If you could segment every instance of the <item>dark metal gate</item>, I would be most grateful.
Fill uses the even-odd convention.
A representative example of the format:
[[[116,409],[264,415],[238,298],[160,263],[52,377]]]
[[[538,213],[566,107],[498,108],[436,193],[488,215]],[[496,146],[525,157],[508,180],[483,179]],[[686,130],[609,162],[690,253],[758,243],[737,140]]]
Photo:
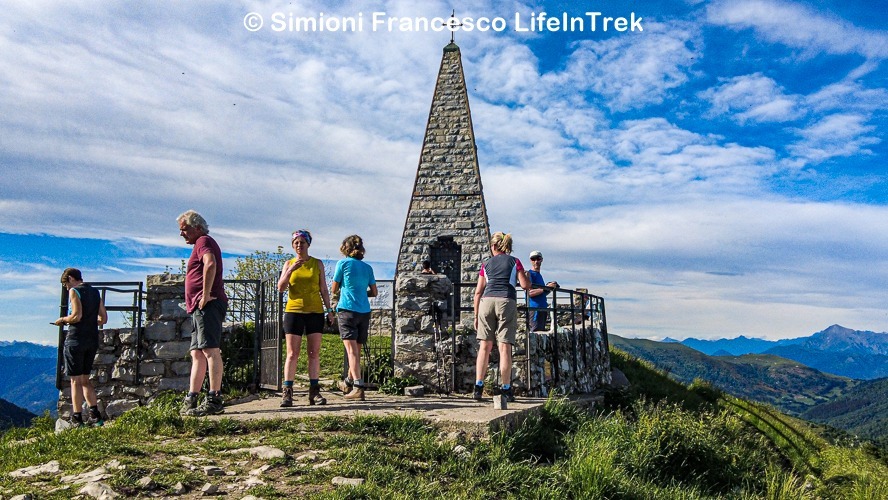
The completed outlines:
[[[281,350],[283,337],[282,322],[285,299],[285,294],[277,290],[277,281],[274,277],[262,282],[262,291],[259,302],[259,306],[263,320],[261,327],[257,327],[259,343],[259,388],[277,391],[281,389],[282,381],[282,355]]]
[[[433,269],[438,273],[446,275],[454,285],[462,282],[461,270],[462,258],[461,246],[455,242],[452,236],[442,236],[429,246],[430,258]],[[460,296],[463,295],[458,293],[451,295],[453,303],[447,305],[446,310],[459,310],[461,302]]]

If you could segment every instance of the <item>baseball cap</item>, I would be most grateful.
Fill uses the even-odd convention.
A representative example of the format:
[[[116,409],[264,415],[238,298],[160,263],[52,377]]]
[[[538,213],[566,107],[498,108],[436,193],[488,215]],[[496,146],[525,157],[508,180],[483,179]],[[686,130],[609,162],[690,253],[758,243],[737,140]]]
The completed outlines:
[[[530,254],[530,259],[539,258],[543,258],[543,256],[541,252],[539,251],[532,251]]]

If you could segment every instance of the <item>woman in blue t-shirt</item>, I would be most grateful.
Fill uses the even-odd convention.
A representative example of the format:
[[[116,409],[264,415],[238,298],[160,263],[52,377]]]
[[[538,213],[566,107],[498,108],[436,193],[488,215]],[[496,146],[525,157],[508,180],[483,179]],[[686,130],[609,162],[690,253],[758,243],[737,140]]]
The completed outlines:
[[[339,300],[336,307],[340,333],[345,347],[348,361],[348,377],[338,385],[346,393],[345,400],[364,400],[364,383],[360,371],[360,361],[361,347],[367,342],[371,312],[369,297],[376,297],[378,293],[372,267],[362,261],[365,251],[361,237],[357,235],[350,235],[343,240],[340,251],[345,257],[337,263],[332,285],[333,296],[339,295]]]

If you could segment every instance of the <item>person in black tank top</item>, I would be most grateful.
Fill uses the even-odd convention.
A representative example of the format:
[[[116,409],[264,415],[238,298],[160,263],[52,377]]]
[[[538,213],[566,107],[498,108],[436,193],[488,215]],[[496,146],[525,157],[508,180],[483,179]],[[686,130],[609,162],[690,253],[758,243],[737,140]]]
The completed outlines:
[[[61,282],[68,290],[69,314],[58,319],[53,323],[60,326],[68,325],[63,349],[65,374],[70,378],[72,403],[71,424],[78,427],[84,424],[82,416],[82,405],[85,398],[89,408],[88,424],[93,425],[102,425],[103,421],[99,411],[97,397],[89,377],[92,370],[94,359],[99,346],[99,327],[107,322],[107,312],[98,291],[83,281],[80,270],[73,268],[66,268],[61,277]]]

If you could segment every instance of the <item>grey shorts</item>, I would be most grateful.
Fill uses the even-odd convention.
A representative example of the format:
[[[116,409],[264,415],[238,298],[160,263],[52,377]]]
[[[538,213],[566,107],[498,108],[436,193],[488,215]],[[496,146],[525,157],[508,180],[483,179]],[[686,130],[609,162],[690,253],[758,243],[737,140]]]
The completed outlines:
[[[489,297],[480,299],[478,318],[478,326],[477,339],[484,341],[494,341],[514,345],[516,337],[518,321],[517,304],[515,300],[504,298]]]
[[[337,315],[339,324],[340,336],[342,340],[355,340],[359,344],[366,344],[368,339],[369,328],[371,313],[360,313],[347,310],[340,310]]]
[[[195,309],[192,314],[192,332],[190,350],[217,348],[221,348],[222,332],[222,326],[227,309],[227,303],[217,299],[208,303],[204,309]]]

